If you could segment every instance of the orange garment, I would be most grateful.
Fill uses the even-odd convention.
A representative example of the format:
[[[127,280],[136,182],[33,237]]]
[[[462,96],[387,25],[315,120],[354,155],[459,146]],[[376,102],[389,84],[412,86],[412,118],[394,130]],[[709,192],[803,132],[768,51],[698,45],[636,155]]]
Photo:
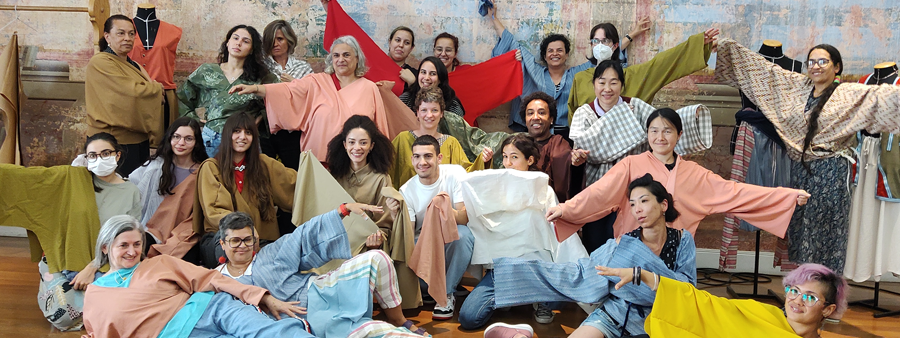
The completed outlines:
[[[176,85],[174,81],[174,72],[175,66],[176,50],[182,35],[182,29],[174,25],[160,20],[159,28],[152,47],[149,51],[145,50],[142,41],[135,41],[133,50],[128,55],[132,60],[145,68],[152,79],[162,84],[165,90],[172,90],[176,89]]]
[[[444,245],[460,238],[452,211],[452,203],[449,195],[445,192],[441,192],[433,198],[426,211],[418,241],[409,260],[408,265],[428,286],[428,292],[440,306],[446,306],[447,298],[446,273]]]
[[[301,151],[310,151],[321,162],[325,162],[327,151],[327,143],[335,136],[339,134],[345,121],[353,115],[362,115],[371,118],[383,133],[388,134],[388,123],[384,104],[377,85],[368,79],[360,78],[344,88],[337,90],[329,74],[315,73],[287,83],[265,84],[266,96],[265,101],[270,130],[273,134],[282,129],[303,131],[300,142]]]
[[[101,287],[93,284],[89,285],[85,293],[83,317],[85,329],[90,337],[157,337],[164,327],[183,306],[194,292],[226,292],[249,304],[259,305],[263,296],[269,291],[259,287],[243,284],[214,270],[206,269],[167,255],[162,255],[146,259],[135,269],[128,287],[120,288]]]
[[[196,192],[196,186],[198,171],[194,171],[172,190],[173,194],[165,197],[146,225],[149,232],[163,243],[153,245],[149,248],[148,257],[153,257],[160,254],[181,258],[198,242],[200,236],[193,232],[193,204]]]
[[[786,188],[768,188],[726,180],[696,163],[677,156],[675,168],[670,172],[662,162],[649,152],[626,157],[614,166],[600,179],[566,202],[559,205],[564,215],[556,221],[557,238],[566,239],[586,223],[602,218],[613,212],[619,212],[614,227],[616,238],[639,227],[638,223],[631,213],[627,188],[632,181],[648,173],[657,181],[664,185],[674,199],[674,206],[681,215],[671,224],[674,229],[685,229],[694,234],[701,220],[711,214],[728,212],[783,239],[797,202],[798,190]]]

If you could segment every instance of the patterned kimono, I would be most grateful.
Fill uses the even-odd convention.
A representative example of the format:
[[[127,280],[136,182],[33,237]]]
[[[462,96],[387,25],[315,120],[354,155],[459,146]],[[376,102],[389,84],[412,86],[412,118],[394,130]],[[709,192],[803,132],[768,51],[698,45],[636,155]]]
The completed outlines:
[[[181,116],[188,116],[199,121],[201,117],[196,113],[196,109],[202,107],[206,109],[203,118],[206,122],[204,127],[220,134],[226,119],[236,112],[247,112],[254,116],[265,116],[265,109],[262,99],[252,94],[228,94],[229,89],[240,84],[246,84],[250,85],[274,83],[279,81],[273,74],[269,73],[259,81],[253,82],[239,78],[232,82],[228,81],[218,64],[208,63],[203,64],[194,71],[177,90]]]
[[[646,123],[649,116],[656,108],[637,98],[631,98],[630,102],[622,101],[607,112],[601,116],[595,111],[594,104],[585,104],[576,110],[570,133],[576,148],[588,150],[589,152],[585,170],[586,174],[586,186],[596,182],[619,161],[626,156],[640,154],[648,149]],[[682,118],[683,134],[675,148],[675,153],[683,155],[707,149],[712,145],[711,117],[708,109],[702,105],[693,105],[676,110]]]

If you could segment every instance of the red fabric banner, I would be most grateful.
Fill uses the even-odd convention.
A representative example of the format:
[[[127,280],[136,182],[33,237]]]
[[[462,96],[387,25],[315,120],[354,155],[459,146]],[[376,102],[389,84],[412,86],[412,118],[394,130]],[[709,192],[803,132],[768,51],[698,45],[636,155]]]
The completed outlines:
[[[487,111],[513,99],[522,94],[523,82],[522,63],[516,60],[514,50],[481,63],[464,69],[459,69],[449,74],[449,82],[465,110],[465,120],[471,125],[475,125],[475,119]]]

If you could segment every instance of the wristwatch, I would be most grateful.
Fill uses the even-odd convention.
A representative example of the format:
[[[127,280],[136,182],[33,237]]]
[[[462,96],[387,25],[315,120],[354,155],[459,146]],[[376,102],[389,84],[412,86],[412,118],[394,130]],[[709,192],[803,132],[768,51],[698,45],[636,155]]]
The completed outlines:
[[[632,42],[633,42],[633,38],[628,34],[626,34],[625,37],[626,38],[630,40]]]

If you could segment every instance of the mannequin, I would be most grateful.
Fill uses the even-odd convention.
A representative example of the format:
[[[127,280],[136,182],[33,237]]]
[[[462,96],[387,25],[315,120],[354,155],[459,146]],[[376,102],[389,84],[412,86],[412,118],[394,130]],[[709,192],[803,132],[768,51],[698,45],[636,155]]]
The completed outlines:
[[[157,33],[159,29],[160,23],[156,15],[156,10],[154,5],[146,3],[138,4],[138,9],[134,21],[136,29],[140,42],[144,47],[145,50],[149,50],[153,48]]]
[[[898,85],[898,65],[894,62],[883,62],[874,66],[874,73],[861,77],[860,83],[873,85],[876,84],[891,84]]]
[[[759,54],[765,57],[769,61],[779,65],[784,69],[799,73],[802,73],[803,63],[800,61],[794,60],[785,56],[782,49],[782,44],[780,41],[766,39],[768,40],[764,40],[759,50]],[[758,109],[756,105],[741,93],[741,99],[743,108],[750,108],[754,110]]]
[[[137,11],[133,20],[137,33],[134,49],[127,55],[132,59],[146,69],[152,79],[163,84],[165,91],[166,104],[164,106],[161,129],[165,130],[174,119],[178,118],[178,101],[175,92],[174,74],[176,50],[182,34],[181,28],[158,19],[156,8],[153,4],[143,3],[138,5]]]

